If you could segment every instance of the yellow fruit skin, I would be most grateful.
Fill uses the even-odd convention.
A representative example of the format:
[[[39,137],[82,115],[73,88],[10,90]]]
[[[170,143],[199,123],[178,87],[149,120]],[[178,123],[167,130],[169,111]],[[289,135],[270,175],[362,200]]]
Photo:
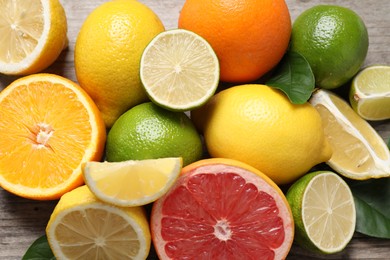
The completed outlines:
[[[51,215],[46,228],[46,233],[50,247],[53,249],[55,244],[57,244],[55,241],[53,226],[60,216],[67,211],[72,209],[77,210],[77,207],[98,204],[110,205],[100,201],[96,198],[86,185],[83,185],[69,192],[64,194],[58,202]],[[125,213],[137,223],[145,237],[147,246],[146,250],[148,253],[150,248],[151,242],[151,238],[148,220],[147,219],[146,213],[143,207],[117,207],[122,209]],[[56,255],[55,249],[53,252]]]
[[[203,132],[207,149],[211,156],[235,159],[251,165],[267,175],[277,184],[288,184],[307,172],[312,166],[330,159],[332,152],[329,144],[324,135],[321,118],[317,111],[308,103],[301,105],[293,105],[282,92],[264,85],[253,85],[236,86],[222,91],[214,96],[206,105],[196,110],[192,111],[191,116],[198,129]]]
[[[78,82],[89,94],[102,112],[106,126],[110,128],[119,116],[130,108],[147,100],[147,96],[141,84],[139,73],[141,56],[145,47],[156,35],[164,30],[163,24],[153,11],[143,4],[137,1],[123,0],[118,0],[104,3],[93,11],[86,19],[77,38],[75,48],[75,69]]]
[[[24,68],[20,71],[16,73],[11,73],[17,75],[27,75],[39,72],[45,69],[51,65],[59,56],[64,48],[66,48],[68,44],[67,33],[67,21],[65,12],[61,4],[58,0],[52,0],[48,1],[51,9],[50,15],[50,19],[51,25],[48,33],[48,37],[45,41],[45,45],[42,49],[40,54],[32,64]]]

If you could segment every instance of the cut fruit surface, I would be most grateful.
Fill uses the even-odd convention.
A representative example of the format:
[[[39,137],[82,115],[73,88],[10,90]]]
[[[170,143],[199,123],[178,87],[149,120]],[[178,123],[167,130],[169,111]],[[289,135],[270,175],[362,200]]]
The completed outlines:
[[[355,76],[350,90],[350,102],[354,110],[362,117],[367,120],[381,120],[390,119],[390,66],[382,66],[378,65],[376,66],[371,66],[364,69]]]
[[[248,165],[234,160],[214,158],[199,161],[184,167],[178,180],[169,192],[155,202],[152,209],[151,220],[152,239],[157,253],[161,259],[258,259],[260,255],[265,259],[285,259],[290,249],[294,235],[294,225],[290,208],[284,195],[275,183],[265,175]]]
[[[149,253],[151,241],[149,226],[145,212],[142,207],[132,207],[124,208],[112,206],[98,200],[90,191],[87,186],[84,185],[62,196],[51,216],[46,228],[46,232],[49,244],[56,258],[59,259],[135,259],[140,260],[145,259]]]
[[[0,42],[0,73],[20,75],[21,74],[29,74],[38,72],[44,69],[53,63],[67,44],[67,22],[65,13],[63,8],[58,0],[32,0],[28,1],[18,0],[2,0],[0,3],[0,34],[3,38]]]
[[[35,74],[14,81],[0,93],[0,132],[2,136],[0,140],[0,186],[13,193],[20,196],[33,199],[56,199],[66,192],[82,184],[83,182],[81,165],[87,161],[100,160],[102,156],[106,136],[104,124],[99,111],[89,96],[77,85],[73,82],[60,76],[49,74]]]
[[[326,135],[331,145],[333,152],[331,159],[327,162],[334,170],[348,178],[355,179],[362,179],[386,177],[390,176],[390,153],[385,142],[372,126],[358,115],[347,102],[329,91],[323,90],[317,90],[312,96],[310,102],[319,112],[323,120],[323,124]]]
[[[353,196],[350,189],[343,179],[333,172],[324,171],[322,172],[313,172],[302,177],[291,186],[286,195],[291,206],[296,227],[296,242],[303,247],[315,251],[325,253],[335,253],[341,251],[351,240],[355,230],[356,218],[356,214]]]
[[[182,158],[160,158],[162,159],[138,160],[133,160],[121,162],[87,162],[83,171],[83,175],[86,183],[95,196],[108,203],[120,206],[135,206],[144,205],[153,202],[167,192],[174,183],[179,175],[182,167]]]
[[[203,38],[196,34],[187,30],[180,29],[166,31],[159,34],[151,41],[144,51],[141,60],[141,67],[140,72],[141,80],[146,91],[153,102],[165,108],[176,111],[186,111],[200,106],[206,102],[215,92],[219,82],[219,65],[217,56],[209,44]]]

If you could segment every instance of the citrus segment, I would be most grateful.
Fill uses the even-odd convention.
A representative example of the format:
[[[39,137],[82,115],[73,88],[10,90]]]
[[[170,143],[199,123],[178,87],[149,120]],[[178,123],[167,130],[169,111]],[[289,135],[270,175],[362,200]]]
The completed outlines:
[[[160,158],[162,159],[116,162],[117,163],[103,162],[87,162],[84,168],[83,173],[85,182],[95,196],[105,202],[119,206],[135,206],[144,205],[153,202],[164,194],[172,186],[179,175],[182,165],[182,158]]]
[[[46,228],[46,232],[49,244],[57,260],[59,259],[145,259],[149,253],[151,241],[148,223],[144,210],[140,207],[134,207],[122,208],[109,205],[99,201],[90,191],[87,186],[81,186],[61,197],[52,214]]]
[[[355,230],[356,214],[353,196],[350,189],[343,179],[333,172],[323,171],[310,173],[304,176],[291,186],[286,195],[291,206],[296,227],[296,239],[297,243],[306,248],[324,253],[335,253],[341,251],[351,240]]]
[[[286,257],[291,246],[294,234],[293,220],[289,206],[282,192],[269,178],[252,167],[234,160],[215,158],[198,161],[183,168],[181,176],[171,190],[153,204],[151,219],[151,226],[153,242],[160,259],[257,259],[261,255],[263,259],[282,259]]]
[[[329,91],[323,90],[318,90],[312,96],[310,102],[319,112],[323,120],[324,131],[329,141],[333,151],[333,155],[327,163],[337,172],[349,178],[356,179],[361,179],[376,178],[390,176],[390,153],[384,141],[378,134],[372,126],[363,119],[351,108],[347,102]]]
[[[381,120],[390,119],[390,66],[382,66],[378,65],[376,66],[371,66],[364,69],[356,75],[352,82],[349,99],[354,110],[362,117],[367,120]]]
[[[64,10],[59,1],[55,0],[50,1],[46,0],[18,1],[5,0],[1,2],[0,9],[0,35],[2,35],[2,39],[0,43],[0,73],[18,75],[35,73],[44,69],[53,63],[57,59],[64,47],[67,47],[67,22]]]
[[[141,60],[140,76],[144,87],[151,100],[157,104],[168,109],[182,111],[190,110],[203,104],[215,93],[219,80],[219,65],[218,60],[211,46],[200,36],[190,31],[179,29],[162,32],[157,35],[149,44],[144,51]]]
[[[81,168],[82,163],[93,160],[100,160],[103,152],[105,137],[105,128],[99,111],[88,95],[75,83],[59,76],[48,74],[36,74],[18,79],[12,83],[0,93],[0,131],[3,137],[0,141],[0,183],[3,188],[20,196],[35,199],[54,199],[73,188],[77,187],[83,183]]]

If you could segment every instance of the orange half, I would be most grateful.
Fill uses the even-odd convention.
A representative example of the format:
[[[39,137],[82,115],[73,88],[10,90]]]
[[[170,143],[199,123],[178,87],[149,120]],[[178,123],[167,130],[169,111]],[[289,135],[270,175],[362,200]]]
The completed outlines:
[[[12,83],[0,93],[0,186],[12,193],[25,198],[41,200],[57,199],[66,192],[83,184],[82,171],[81,167],[84,162],[98,160],[102,157],[106,135],[105,126],[99,110],[85,91],[75,83],[65,78],[50,74],[35,74],[18,79]]]

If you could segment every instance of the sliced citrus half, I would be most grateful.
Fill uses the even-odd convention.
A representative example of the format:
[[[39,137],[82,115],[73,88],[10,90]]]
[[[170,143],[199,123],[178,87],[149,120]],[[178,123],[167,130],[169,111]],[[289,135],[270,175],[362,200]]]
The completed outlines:
[[[23,77],[13,82],[0,93],[0,132],[2,137],[0,141],[0,186],[13,193],[20,196],[33,199],[56,199],[66,192],[82,184],[83,180],[81,167],[84,162],[95,160],[101,160],[106,136],[105,127],[99,111],[92,100],[80,86],[65,78],[50,74],[35,74],[30,76]]]
[[[320,89],[313,93],[310,103],[317,109],[322,118],[325,134],[329,141],[333,151],[333,155],[327,163],[336,171],[346,177],[353,179],[360,179],[377,178],[390,176],[390,153],[383,138],[379,135],[373,127],[356,113],[347,102],[336,95],[332,92]]]
[[[219,64],[217,56],[209,43],[200,36],[190,31],[182,29],[175,29],[162,32],[155,37],[144,50],[141,60],[140,76],[144,87],[148,95],[153,102],[167,109],[178,111],[186,111],[200,106],[206,102],[215,92],[219,82]]]
[[[156,201],[153,205],[151,216],[151,223],[152,239],[157,253],[160,259],[260,259],[285,259],[290,249],[294,235],[294,226],[293,219],[289,205],[283,193],[274,182],[265,175],[249,165],[230,159],[213,158],[199,161],[184,167],[178,180],[168,193]]]
[[[351,86],[349,99],[354,110],[362,117],[367,120],[381,120],[390,119],[390,66],[375,65],[366,68],[359,72],[354,78]]]
[[[149,253],[151,242],[149,226],[145,212],[142,207],[129,207],[125,208],[113,206],[100,201],[92,194],[86,185],[84,185],[73,190],[62,196],[55,208],[46,227],[46,233],[50,247],[56,259],[146,259]]]
[[[143,160],[132,160],[120,162],[87,162],[84,168],[83,173],[85,182],[96,197],[108,203],[120,206],[136,206],[145,205],[154,201],[167,192],[179,176],[182,166],[182,158],[167,158]]]
[[[290,204],[294,218],[296,231],[295,241],[301,246],[310,250],[329,254],[338,252],[343,250],[352,238],[355,230],[356,218],[354,199],[350,189],[343,179],[335,173],[328,171],[320,171],[307,174],[296,181],[289,189],[286,195],[287,199]]]
[[[0,42],[0,73],[13,75],[30,74],[39,72],[49,66],[57,59],[61,52],[67,45],[67,22],[65,12],[61,4],[58,0],[32,0],[28,1],[20,0],[2,0],[0,6],[0,34],[2,38]]]

